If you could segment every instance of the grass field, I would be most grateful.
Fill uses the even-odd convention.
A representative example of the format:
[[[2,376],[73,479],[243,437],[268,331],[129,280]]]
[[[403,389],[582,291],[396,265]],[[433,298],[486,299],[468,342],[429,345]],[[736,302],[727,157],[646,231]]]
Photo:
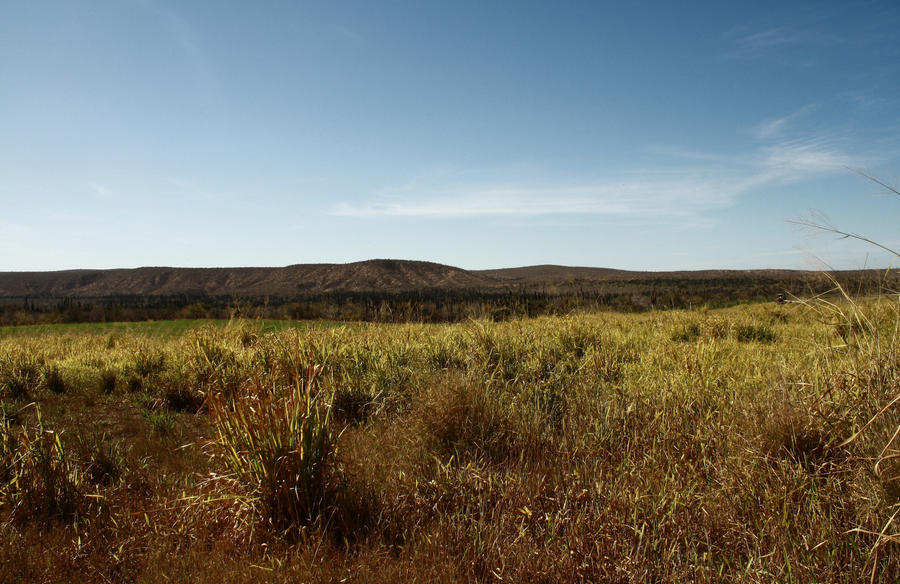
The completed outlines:
[[[85,334],[96,335],[122,333],[168,338],[180,337],[190,331],[210,327],[220,327],[228,324],[229,320],[192,320],[139,321],[135,322],[113,322],[29,325],[25,326],[0,326],[0,339],[12,337],[29,337],[39,335]],[[245,322],[262,334],[291,328],[302,329],[309,327],[322,327],[347,326],[347,323],[325,321],[261,320],[250,320]]]
[[[0,582],[336,582],[827,582],[896,581],[900,573],[897,468],[892,457],[900,407],[886,407],[900,392],[897,297],[851,303],[756,304],[726,309],[548,317],[499,323],[476,321],[455,325],[315,325],[250,321],[75,325],[0,329],[0,530]]]

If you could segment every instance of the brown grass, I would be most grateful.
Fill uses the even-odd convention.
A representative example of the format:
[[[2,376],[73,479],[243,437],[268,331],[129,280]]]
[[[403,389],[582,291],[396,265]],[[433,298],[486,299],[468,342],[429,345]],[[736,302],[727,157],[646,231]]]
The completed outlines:
[[[826,582],[895,581],[900,572],[897,471],[898,359],[894,346],[897,301],[884,299],[834,305],[865,325],[833,324],[811,305],[749,306],[723,310],[567,317],[447,326],[375,326],[262,334],[245,321],[162,340],[124,333],[110,346],[108,336],[57,332],[0,340],[5,380],[24,370],[27,392],[3,391],[4,456],[0,502],[0,581],[303,582],[365,581],[410,582]],[[43,481],[42,464],[70,482],[73,505],[65,511]],[[23,490],[9,481],[12,474],[31,484],[39,512],[22,514]],[[67,390],[55,393],[41,380],[40,369],[57,371]]]

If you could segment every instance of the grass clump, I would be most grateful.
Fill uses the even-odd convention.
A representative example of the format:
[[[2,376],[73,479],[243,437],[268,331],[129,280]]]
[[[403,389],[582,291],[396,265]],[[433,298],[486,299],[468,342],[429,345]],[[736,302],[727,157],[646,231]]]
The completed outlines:
[[[223,393],[214,394],[209,401],[211,421],[215,430],[214,444],[226,467],[243,490],[243,497],[274,532],[290,535],[316,519],[327,498],[327,465],[334,451],[334,436],[331,424],[331,411],[325,396],[317,391],[318,365],[309,365],[301,382],[287,388],[248,387],[227,399]]]
[[[55,394],[63,394],[68,390],[68,386],[57,365],[51,365],[44,368],[42,373],[43,377],[43,381],[49,391]]]
[[[109,368],[101,370],[99,377],[99,388],[102,393],[106,395],[109,395],[115,392],[118,382],[118,377],[116,371]]]
[[[79,435],[77,445],[77,451],[83,463],[86,480],[94,485],[109,486],[119,481],[126,466],[125,457],[120,444],[111,440],[108,435],[92,432],[86,436]]]
[[[41,381],[41,370],[42,362],[32,354],[19,351],[0,355],[0,388],[6,395],[15,399],[28,399],[32,393],[37,389]]]
[[[774,343],[776,339],[775,332],[767,325],[743,324],[735,327],[734,335],[737,341],[744,343],[754,342],[763,343]]]
[[[173,435],[175,430],[175,419],[173,415],[166,411],[145,410],[144,414],[150,425],[151,432],[162,437],[168,437]]]
[[[691,342],[695,341],[701,337],[701,326],[697,323],[691,323],[680,326],[671,335],[671,339],[675,342]]]
[[[8,417],[0,420],[0,502],[14,520],[21,522],[33,517],[49,519],[58,518],[66,521],[71,520],[82,510],[84,501],[80,489],[82,478],[80,470],[71,460],[58,434],[45,428],[40,408],[36,408],[36,423],[32,428],[27,425],[14,426]]]
[[[166,362],[166,355],[159,349],[141,348],[133,354],[132,369],[135,375],[144,379],[152,377],[161,373],[165,370]]]

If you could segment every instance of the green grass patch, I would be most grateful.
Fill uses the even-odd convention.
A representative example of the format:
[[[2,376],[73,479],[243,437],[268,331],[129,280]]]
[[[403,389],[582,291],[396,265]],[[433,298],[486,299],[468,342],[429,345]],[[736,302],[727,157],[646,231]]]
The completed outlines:
[[[89,323],[67,323],[15,326],[0,326],[0,338],[31,336],[76,334],[81,335],[140,335],[163,339],[180,337],[191,331],[206,327],[223,327],[229,325],[229,320],[222,319],[218,320],[176,320],[129,322]],[[261,333],[267,333],[290,329],[330,328],[342,326],[355,326],[345,323],[326,321],[260,320],[246,321]]]

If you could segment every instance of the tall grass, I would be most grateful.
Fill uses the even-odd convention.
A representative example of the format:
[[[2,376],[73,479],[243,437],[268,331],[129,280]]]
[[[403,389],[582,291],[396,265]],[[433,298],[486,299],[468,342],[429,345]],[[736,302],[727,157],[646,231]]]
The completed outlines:
[[[56,394],[38,378],[28,394],[41,405],[44,427],[65,430],[42,439],[57,437],[78,494],[76,520],[50,530],[44,514],[9,521],[9,505],[0,508],[0,581],[291,581],[740,582],[855,582],[869,579],[873,565],[885,583],[900,575],[900,558],[887,541],[900,492],[892,476],[898,419],[895,405],[884,410],[897,393],[897,355],[890,351],[898,309],[896,297],[860,300],[829,297],[814,302],[627,315],[598,314],[439,326],[389,325],[247,334],[243,323],[204,328],[173,338],[121,333],[110,347],[108,334],[48,334],[0,339],[0,353],[58,368],[68,390]],[[4,452],[19,452],[22,427],[35,443],[35,411],[5,391],[2,405],[13,442]],[[827,310],[860,311],[857,325],[833,323]],[[177,389],[201,400],[205,407],[180,407]],[[105,379],[124,380],[142,380],[136,392],[116,380],[109,392]],[[772,332],[774,343],[757,334],[739,335],[740,330]],[[156,357],[138,364],[137,351]]]
[[[318,366],[310,364],[301,380],[288,388],[249,386],[229,397],[222,392],[211,395],[208,401],[211,420],[216,432],[215,444],[233,478],[244,488],[246,499],[275,531],[285,533],[308,524],[315,519],[327,496],[327,465],[334,449],[334,436],[330,421],[330,409],[325,396],[317,391]]]
[[[890,548],[896,552],[900,543],[900,293],[896,290],[883,290],[891,302],[874,302],[870,299],[859,299],[833,279],[834,288],[830,293],[799,301],[802,305],[813,311],[832,327],[835,339],[826,343],[827,350],[845,354],[845,360],[831,359],[828,365],[841,390],[852,392],[865,413],[876,409],[840,446],[861,442],[869,445],[868,454],[875,461],[874,470],[881,483],[881,495],[884,503],[883,522],[880,528],[874,531],[861,527],[856,530],[877,537],[872,550],[872,582],[878,577],[878,558]],[[895,261],[900,260],[900,252],[866,236],[840,228],[826,219],[813,217],[796,223],[810,230],[834,234],[842,239],[854,239],[889,252]],[[886,193],[900,196],[898,188],[861,170],[853,171],[882,188]],[[835,388],[829,385],[825,398],[831,400]]]
[[[45,428],[40,408],[36,408],[36,425],[32,428],[15,424],[11,418],[4,416],[0,421],[0,505],[7,507],[11,517],[19,522],[34,516],[71,520],[81,510],[83,499],[80,487],[83,478],[78,466],[74,464],[62,443],[59,434]]]

